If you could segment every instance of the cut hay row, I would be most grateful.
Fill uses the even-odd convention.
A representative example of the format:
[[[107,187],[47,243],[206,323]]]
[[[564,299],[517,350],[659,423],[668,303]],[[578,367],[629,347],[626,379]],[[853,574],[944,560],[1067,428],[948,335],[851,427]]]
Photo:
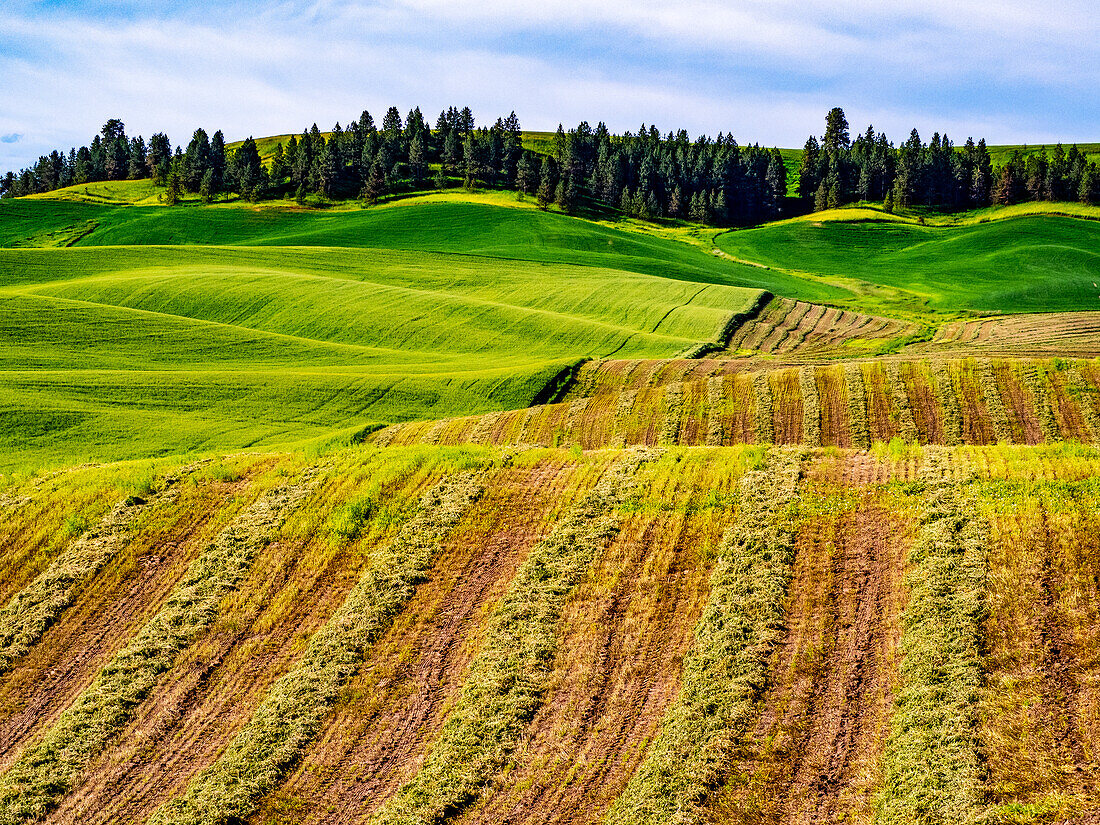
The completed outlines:
[[[490,616],[480,650],[471,663],[463,687],[437,739],[415,777],[398,791],[371,820],[376,825],[438,822],[461,811],[478,797],[484,787],[508,764],[518,740],[541,703],[557,647],[558,622],[567,600],[602,548],[618,528],[618,510],[636,488],[639,466],[657,457],[653,451],[631,451],[603,476],[592,491],[527,555],[506,592]]]
[[[396,439],[401,432],[403,424],[395,424],[384,428],[376,433],[373,437],[373,443],[380,447],[386,447],[391,445]]]
[[[1032,398],[1033,407],[1038,418],[1044,441],[1049,443],[1061,440],[1061,434],[1050,397],[1050,381],[1045,370],[1038,364],[1031,361],[1022,365],[1018,373]]]
[[[757,348],[761,352],[773,353],[779,350],[783,342],[798,325],[810,307],[805,302],[790,302],[785,315],[766,335]]]
[[[865,361],[754,370],[727,369],[721,361],[700,362],[685,374],[682,362],[655,362],[634,371],[645,386],[616,393],[605,392],[539,407],[446,421],[407,423],[396,437],[384,430],[377,443],[410,444],[438,438],[438,444],[576,444],[585,449],[661,444],[714,445],[750,442],[869,448],[874,441],[888,441],[896,436],[906,441],[948,445],[1095,439],[1087,418],[1095,412],[1096,374],[1093,362],[1080,362],[1075,366],[1057,361],[1035,364],[999,359],[924,360],[876,362]]]
[[[684,391],[684,384],[668,384],[665,393],[665,412],[659,439],[661,445],[678,444],[681,422],[684,417],[684,405],[683,401]]]
[[[774,425],[774,405],[772,392],[767,372],[758,372],[753,375],[752,383],[754,396],[754,418],[756,443],[774,443],[775,438]]]
[[[942,415],[944,434],[944,445],[953,446],[962,443],[962,436],[963,420],[958,397],[956,393],[952,376],[946,362],[936,360],[933,364],[934,392]]]
[[[12,598],[0,612],[0,675],[8,670],[14,661],[28,651],[73,601],[81,587],[101,570],[125,546],[129,528],[137,515],[154,505],[175,500],[175,486],[195,465],[164,477],[160,485],[146,499],[130,496],[116,504],[97,526],[77,539],[36,578]]]
[[[709,793],[719,785],[738,739],[748,728],[765,685],[769,655],[780,636],[794,548],[793,527],[784,518],[786,506],[796,494],[803,456],[798,451],[772,449],[766,470],[749,471],[742,480],[739,520],[725,534],[711,578],[711,595],[695,630],[693,646],[684,661],[680,691],[667,713],[646,757],[607,815],[608,825],[659,825],[701,822]]]
[[[979,363],[981,388],[994,437],[997,442],[1006,443],[1012,443],[1012,432],[1006,408],[998,386],[992,362],[988,359],[982,359]]]
[[[1022,315],[984,319],[966,322],[953,322],[942,327],[932,341],[937,349],[948,351],[955,348],[1025,356],[1053,355],[1079,357],[1095,357],[1100,354],[1100,311],[1081,311]]]
[[[871,441],[868,427],[866,397],[866,390],[861,370],[858,364],[850,363],[844,366],[845,383],[848,402],[848,410],[849,428],[853,447],[857,449],[869,450]]]
[[[629,419],[632,414],[639,394],[637,390],[627,390],[620,394],[615,411],[611,442],[613,446],[624,446],[626,439],[626,426]]]
[[[793,307],[796,302],[783,298],[777,298],[768,303],[764,311],[748,321],[739,328],[731,338],[729,347],[731,351],[746,350],[757,350],[761,342],[776,328],[781,325]]]
[[[485,415],[480,418],[469,438],[471,443],[480,444],[489,442],[498,422],[503,414],[498,412],[494,412]]]
[[[273,685],[252,716],[219,759],[192,779],[183,795],[161,807],[150,821],[159,825],[207,825],[248,819],[263,796],[275,789],[314,738],[342,688],[359,667],[368,648],[383,634],[431,569],[442,541],[485,490],[483,474],[469,471],[444,478],[421,497],[417,509],[391,543],[373,553],[353,589],[325,626],[313,636],[300,662]]]
[[[821,446],[821,420],[820,399],[818,393],[814,368],[810,366],[803,366],[799,371],[799,384],[803,402],[803,443],[812,446]]]
[[[919,440],[919,435],[914,418],[908,392],[900,371],[900,366],[897,362],[889,361],[886,367],[890,385],[891,399],[897,412],[897,427],[899,437],[908,442],[915,442]]]
[[[914,329],[913,325],[895,320],[782,298],[774,298],[763,312],[742,324],[731,338],[728,348],[730,352],[755,352],[771,354],[823,354],[831,351],[837,354],[850,342],[859,341],[874,342],[887,340],[911,333]]]
[[[707,381],[707,434],[706,445],[711,446],[722,446],[725,442],[721,411],[725,408],[724,383],[720,376],[711,376]]]
[[[900,687],[895,697],[891,728],[883,759],[883,788],[875,820],[878,825],[934,825],[969,822],[980,812],[982,797],[982,773],[977,735],[977,711],[982,679],[982,618],[984,606],[985,532],[955,482],[948,479],[951,471],[943,450],[929,450],[922,473],[926,486],[922,525],[909,557],[910,570],[905,578],[910,600],[902,615]]]
[[[0,779],[0,823],[27,823],[42,818],[73,788],[86,765],[111,740],[165,673],[171,669],[178,655],[217,619],[219,602],[245,576],[258,550],[272,539],[287,513],[302,503],[317,486],[318,468],[308,469],[295,484],[276,487],[247,508],[190,564],[182,580],[176,585],[160,609],[126,646],[119,651],[36,744],[27,748]]]
[[[1067,372],[1070,391],[1074,396],[1080,407],[1083,418],[1091,436],[1091,441],[1095,444],[1100,444],[1100,407],[1097,403],[1098,392],[1087,384],[1079,367],[1073,366]]]
[[[816,328],[818,323],[825,313],[826,307],[819,305],[811,305],[810,309],[802,316],[799,323],[785,343],[784,352],[796,351],[803,346],[810,335]]]

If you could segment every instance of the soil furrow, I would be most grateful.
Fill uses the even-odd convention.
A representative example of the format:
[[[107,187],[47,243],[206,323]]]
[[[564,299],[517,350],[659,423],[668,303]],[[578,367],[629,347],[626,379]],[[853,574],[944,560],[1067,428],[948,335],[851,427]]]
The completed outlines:
[[[526,551],[539,539],[539,530],[553,509],[564,478],[556,466],[547,466],[531,471],[509,471],[477,507],[479,513],[471,518],[484,534],[482,539],[467,534],[450,538],[427,583],[423,584],[391,630],[376,645],[367,665],[344,691],[336,711],[295,774],[262,805],[255,821],[269,820],[290,801],[296,806],[301,802],[302,822],[345,822],[366,816],[415,773],[424,756],[424,747],[435,738],[446,714],[446,705],[459,688],[488,605],[497,598]]]

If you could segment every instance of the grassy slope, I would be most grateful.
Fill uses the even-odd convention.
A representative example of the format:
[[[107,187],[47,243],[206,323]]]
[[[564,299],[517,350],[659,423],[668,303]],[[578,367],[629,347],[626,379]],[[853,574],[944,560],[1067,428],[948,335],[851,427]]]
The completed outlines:
[[[1091,309],[1095,301],[1097,223],[1037,217],[939,229],[896,218],[889,223],[839,223],[824,215],[718,236],[726,258],[710,254],[710,235],[688,227],[599,224],[533,208],[502,195],[452,192],[401,200],[367,211],[352,205],[307,211],[287,204],[168,208],[146,205],[147,183],[100,184],[91,194],[69,190],[54,198],[0,202],[0,245],[96,247],[100,249],[0,250],[4,385],[0,393],[0,444],[19,447],[6,461],[100,458],[305,441],[376,422],[451,416],[524,406],[563,367],[581,357],[668,357],[714,335],[727,314],[744,306],[749,296],[723,285],[763,288],[799,299],[927,317],[929,312]],[[835,217],[867,217],[846,209]]]
[[[213,208],[110,207],[49,201],[6,201],[0,204],[0,245],[43,245],[44,236],[95,220],[98,228],[77,242],[81,246],[148,244],[208,244],[367,247],[447,252],[537,261],[607,267],[677,279],[763,288],[776,292],[796,292],[816,301],[845,297],[844,291],[717,259],[685,243],[528,208],[518,208],[477,201],[455,196],[413,198],[370,210],[348,207],[326,210],[304,210],[267,205],[257,208],[233,203]]]
[[[1062,311],[1100,308],[1094,283],[1100,280],[1100,223],[1053,216],[1025,216],[962,227],[929,227],[898,221],[796,220],[718,236],[716,243],[725,252],[737,258],[779,268],[797,270],[840,283],[862,282],[869,296],[863,305],[883,309],[999,312]]]
[[[0,251],[0,371],[0,437],[7,466],[28,458],[55,461],[297,442],[379,421],[442,416],[525,406],[564,367],[580,358],[610,355],[666,357],[715,336],[730,315],[755,300],[757,292],[602,269],[397,251],[305,248],[238,248],[182,246]]]

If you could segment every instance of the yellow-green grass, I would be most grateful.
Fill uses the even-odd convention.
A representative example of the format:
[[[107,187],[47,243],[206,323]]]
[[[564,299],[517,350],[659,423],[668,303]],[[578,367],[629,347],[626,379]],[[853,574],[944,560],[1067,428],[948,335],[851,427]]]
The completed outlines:
[[[368,209],[350,203],[333,209],[305,209],[284,201],[255,206],[238,202],[207,207],[109,207],[63,201],[17,199],[0,201],[0,246],[82,246],[170,244],[363,247],[442,252],[553,263],[571,263],[612,268],[675,279],[753,287],[780,293],[796,293],[820,301],[851,296],[844,290],[717,258],[690,240],[686,230],[670,227],[661,234],[637,231],[636,221],[620,227],[530,208],[498,194],[448,193],[400,199],[385,207]]]
[[[531,403],[554,376],[579,359],[609,355],[668,356],[717,337],[732,314],[742,311],[759,297],[755,290],[658,278],[606,269],[410,252],[316,248],[117,247],[94,249],[0,251],[0,441],[6,448],[0,467],[28,460],[63,462],[83,458],[113,458],[301,442],[382,422],[518,408]]]
[[[1100,291],[1094,285],[1100,278],[1100,223],[1058,216],[1030,215],[960,227],[923,226],[892,220],[867,220],[867,210],[842,210],[858,220],[796,220],[720,235],[715,242],[721,250],[739,260],[753,262],[852,289],[861,299],[846,304],[901,314],[936,312],[1041,312],[1100,309]]]
[[[161,203],[160,197],[164,190],[149,179],[132,181],[106,181],[78,184],[44,193],[26,196],[31,200],[57,200],[88,203],[112,206],[125,205],[155,205]]]

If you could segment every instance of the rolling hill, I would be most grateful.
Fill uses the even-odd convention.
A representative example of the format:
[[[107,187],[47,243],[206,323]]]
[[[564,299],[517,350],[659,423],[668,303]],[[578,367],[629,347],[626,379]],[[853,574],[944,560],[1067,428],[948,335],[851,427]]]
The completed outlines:
[[[291,203],[158,206],[142,182],[81,187],[0,206],[0,823],[148,823],[152,825],[497,823],[953,825],[957,823],[1090,825],[1100,818],[1100,297],[1099,222],[1069,204],[1040,215],[1033,206],[924,219],[853,208],[727,233],[688,224],[591,220],[538,210],[503,193],[435,193],[364,208],[303,209]]]

